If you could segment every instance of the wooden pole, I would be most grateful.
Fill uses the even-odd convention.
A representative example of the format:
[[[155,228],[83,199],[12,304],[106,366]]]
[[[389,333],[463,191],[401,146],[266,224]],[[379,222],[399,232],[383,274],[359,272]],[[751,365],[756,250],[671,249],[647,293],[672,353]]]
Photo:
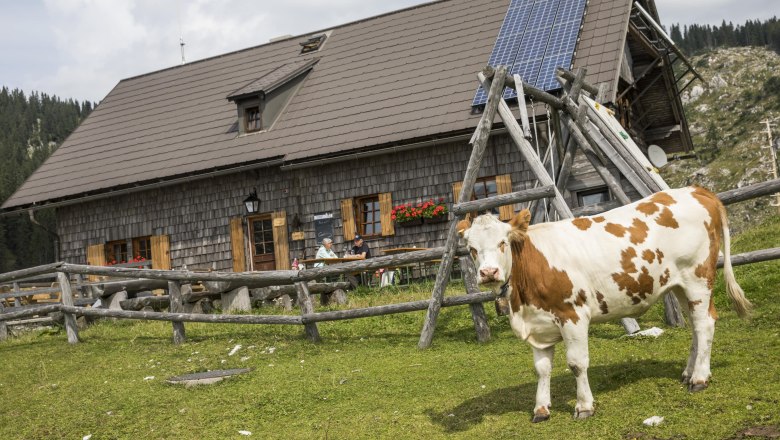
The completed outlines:
[[[7,324],[5,320],[4,319],[0,319],[0,341],[5,341],[8,337],[8,333]],[[0,316],[2,316],[4,312],[4,305],[2,301],[0,301]]]
[[[184,312],[184,307],[182,299],[182,286],[176,281],[168,281],[168,288],[170,300],[169,310],[171,314],[180,314]],[[178,345],[184,342],[186,338],[184,324],[180,321],[172,321],[173,337],[173,344]]]
[[[718,198],[726,205],[740,202],[746,200],[772,194],[780,191],[780,178],[771,180],[739,188],[726,191],[717,194]]]
[[[48,264],[0,274],[0,283],[17,280],[24,278],[28,278],[37,275],[51,273],[58,269],[62,266],[62,262]]]
[[[500,104],[506,105],[503,101],[504,84],[507,77],[507,66],[498,66],[495,79],[491,82],[483,80],[483,87],[489,91],[485,110],[477,127],[471,156],[464,177],[458,203],[464,203],[470,199],[482,162],[497,109]],[[424,349],[430,347],[432,340],[445,289],[450,277],[455,252],[458,242],[456,223],[463,217],[455,216],[449,227],[444,253],[441,260],[425,321],[418,344],[419,348]]]
[[[731,258],[732,266],[737,266],[772,260],[780,259],[780,247],[754,251],[730,256]],[[724,258],[721,256],[718,261],[717,265],[718,269],[723,267]]]
[[[74,306],[73,299],[68,273],[58,272],[57,277],[62,294],[61,297],[62,305],[67,306]],[[78,330],[75,316],[71,313],[63,312],[68,342],[71,344],[75,344],[79,342]]]
[[[64,306],[56,305],[57,309],[80,316],[107,317],[126,319],[153,320],[157,321],[182,322],[221,323],[244,324],[269,324],[298,325],[302,324],[301,316],[269,315],[228,315],[206,314],[176,313],[151,312],[88,308]],[[23,316],[29,316],[29,310],[28,314]]]
[[[519,203],[549,197],[553,197],[555,193],[554,187],[551,185],[542,187],[499,195],[488,198],[464,202],[457,204],[452,208],[452,212],[457,215],[463,215],[470,212],[475,212],[488,210],[493,208],[510,204]]]
[[[481,302],[470,304],[474,326],[477,334],[477,341],[481,343],[487,342],[491,339],[491,334],[483,304]],[[467,294],[480,294],[478,286],[475,267],[470,257],[463,257],[459,259],[462,274]]]
[[[310,315],[314,313],[314,309],[309,292],[308,286],[306,282],[297,282],[296,284],[298,296],[298,301],[302,316],[306,315]],[[317,327],[315,323],[304,323],[304,328],[307,338],[313,342],[317,343],[321,341],[320,335]]]

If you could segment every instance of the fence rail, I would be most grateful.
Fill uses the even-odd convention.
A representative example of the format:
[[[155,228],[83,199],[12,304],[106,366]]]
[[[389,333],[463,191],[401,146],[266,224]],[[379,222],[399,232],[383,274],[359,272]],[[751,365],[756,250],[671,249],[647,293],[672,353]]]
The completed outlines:
[[[230,273],[143,269],[111,266],[101,267],[58,262],[0,274],[0,284],[16,282],[15,292],[0,295],[0,340],[7,334],[6,325],[13,320],[56,312],[63,313],[69,343],[79,342],[75,318],[79,316],[166,321],[173,323],[175,344],[184,341],[184,322],[299,325],[305,326],[307,335],[313,340],[319,340],[316,322],[352,319],[424,310],[429,307],[431,299],[364,308],[319,312],[314,312],[309,295],[308,282],[325,277],[379,269],[441,259],[445,251],[444,247],[430,249],[297,271],[290,270]],[[244,315],[183,313],[183,298],[193,297],[190,284],[194,282],[216,282],[215,285],[227,286],[250,285],[254,287],[294,285],[298,291],[298,299],[301,306],[301,315]],[[157,312],[92,308],[82,307],[95,300],[91,297],[74,299],[73,290],[78,288],[84,297],[85,291],[102,295],[130,289],[167,288],[170,302],[169,312]],[[726,203],[734,203],[780,191],[780,179],[717,194]],[[60,291],[62,303],[19,307],[4,310],[2,300],[41,293],[50,293]],[[733,266],[780,259],[780,247],[732,255]],[[441,307],[447,307],[480,303],[494,300],[496,296],[491,292],[476,292],[465,295],[442,298]],[[39,278],[50,280],[53,274],[60,286],[18,292],[18,281]],[[509,198],[497,202],[548,197],[550,188],[544,188],[512,193]],[[89,275],[128,278],[118,281],[81,282],[81,275]],[[477,206],[464,203],[458,208],[467,211]],[[467,254],[466,248],[457,248],[455,255],[462,256]],[[69,274],[78,276],[75,283],[70,283]],[[717,264],[722,267],[722,258]]]

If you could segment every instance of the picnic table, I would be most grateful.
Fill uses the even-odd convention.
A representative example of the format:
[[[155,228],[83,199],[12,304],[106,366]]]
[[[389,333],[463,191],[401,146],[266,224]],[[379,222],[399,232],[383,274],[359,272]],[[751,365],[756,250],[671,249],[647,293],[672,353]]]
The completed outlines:
[[[319,258],[307,259],[299,260],[299,263],[304,265],[304,267],[321,263],[328,265],[336,264],[359,260],[363,260],[366,258],[362,255],[353,255],[340,258]],[[352,287],[357,287],[358,283],[356,278],[351,274],[344,274],[344,278],[350,282],[354,286]],[[361,271],[361,278],[363,277],[363,273]]]
[[[423,264],[419,262],[417,263],[407,264],[395,267],[388,267],[387,270],[398,270],[406,277],[402,277],[406,282],[400,284],[404,285],[408,285],[412,279],[413,269],[416,264],[420,275],[424,276]],[[427,250],[430,248],[406,247],[400,247],[398,248],[385,249],[382,252],[388,255]]]

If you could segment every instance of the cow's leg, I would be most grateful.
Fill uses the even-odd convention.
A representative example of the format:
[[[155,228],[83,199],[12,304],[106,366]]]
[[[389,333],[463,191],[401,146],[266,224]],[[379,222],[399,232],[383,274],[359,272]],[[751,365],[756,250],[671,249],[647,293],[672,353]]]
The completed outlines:
[[[706,388],[711,374],[710,365],[711,346],[714,334],[715,319],[714,308],[710,308],[710,301],[712,293],[706,285],[701,285],[696,287],[689,287],[687,290],[690,308],[690,316],[694,333],[696,356],[690,378],[689,383],[689,391],[693,392],[700,391]]]
[[[534,360],[534,364],[538,377],[536,400],[532,422],[535,423],[541,422],[549,419],[551,402],[550,393],[550,383],[555,346],[551,346],[543,349],[533,348]]]
[[[695,330],[692,325],[692,331],[690,352],[686,367],[683,372],[681,378],[681,382],[689,385],[691,376],[692,376],[697,355],[697,339]],[[674,293],[682,310],[683,310],[691,323],[693,322],[688,305],[688,299],[684,290],[680,287],[674,289]]]
[[[578,419],[583,419],[591,416],[595,413],[593,402],[593,397],[589,385],[587,373],[589,365],[588,334],[588,323],[585,318],[581,318],[576,325],[570,324],[563,325],[562,333],[566,346],[567,365],[575,376],[577,384],[577,403],[575,408],[574,417]]]

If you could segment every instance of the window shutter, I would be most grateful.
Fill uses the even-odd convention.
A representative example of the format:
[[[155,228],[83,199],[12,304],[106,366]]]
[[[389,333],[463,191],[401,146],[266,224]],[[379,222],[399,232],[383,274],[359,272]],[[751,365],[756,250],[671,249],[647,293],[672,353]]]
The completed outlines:
[[[378,197],[379,197],[380,210],[382,233],[383,236],[389,236],[394,235],[394,223],[391,217],[392,205],[392,198],[391,193],[380,193]]]
[[[244,240],[244,231],[242,221],[242,217],[235,217],[230,219],[230,230],[231,240],[232,256],[233,272],[242,272],[246,271],[245,247]]]
[[[168,235],[160,235],[156,236],[151,236],[152,269],[171,270],[170,246],[170,241]]]
[[[452,184],[453,188],[453,205],[458,203],[459,202],[459,198],[463,184],[462,181],[457,181],[459,182],[455,182]]]
[[[105,251],[105,244],[95,244],[87,247],[87,265],[96,266],[105,266],[106,262]],[[97,276],[91,275],[86,278],[90,281],[98,281],[99,277]]]
[[[286,210],[277,211],[272,213],[273,234],[274,240],[275,266],[277,270],[288,270],[291,268],[289,250],[289,246],[286,216]]]
[[[506,194],[512,192],[512,187],[511,178],[510,174],[496,176],[496,185],[498,194]],[[510,204],[499,207],[499,216],[500,220],[505,221],[511,220],[514,212],[513,205]]]
[[[355,226],[353,204],[353,199],[345,199],[341,201],[341,207],[342,225],[344,240],[349,241],[353,240],[355,235]]]

